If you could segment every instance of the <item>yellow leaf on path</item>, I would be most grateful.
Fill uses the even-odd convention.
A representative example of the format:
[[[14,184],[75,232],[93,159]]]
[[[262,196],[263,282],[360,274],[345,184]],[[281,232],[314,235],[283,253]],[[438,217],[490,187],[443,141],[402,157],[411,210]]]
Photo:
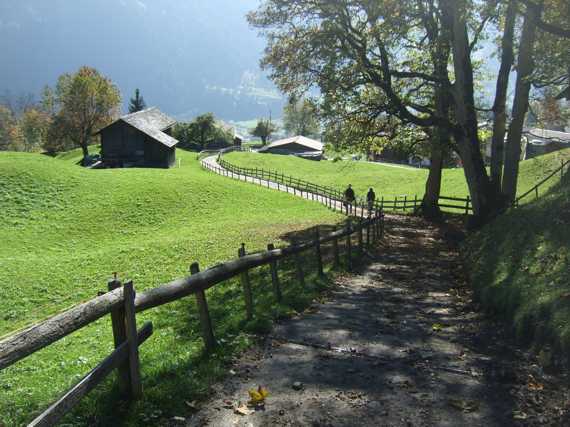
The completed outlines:
[[[257,390],[255,389],[251,389],[248,391],[250,398],[251,398],[249,403],[253,405],[258,405],[264,403],[265,400],[268,395],[269,397],[269,393],[268,391],[265,387],[259,386]]]
[[[435,323],[433,324],[432,325],[432,329],[434,332],[438,332],[442,330],[442,329],[446,326],[440,323]]]

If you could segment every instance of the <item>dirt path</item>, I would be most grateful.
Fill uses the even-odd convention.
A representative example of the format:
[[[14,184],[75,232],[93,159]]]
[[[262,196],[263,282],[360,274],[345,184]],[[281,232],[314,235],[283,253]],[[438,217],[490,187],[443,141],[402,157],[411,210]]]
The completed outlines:
[[[568,425],[568,390],[550,377],[501,336],[501,328],[488,322],[476,311],[463,279],[457,253],[442,238],[443,232],[414,218],[388,217],[386,244],[368,265],[352,275],[341,277],[326,303],[315,305],[303,315],[278,325],[262,345],[235,361],[230,379],[215,387],[211,401],[205,402],[187,424],[193,426],[463,426]],[[246,415],[236,413],[235,408],[248,401],[248,389],[266,385],[270,393],[265,406]]]

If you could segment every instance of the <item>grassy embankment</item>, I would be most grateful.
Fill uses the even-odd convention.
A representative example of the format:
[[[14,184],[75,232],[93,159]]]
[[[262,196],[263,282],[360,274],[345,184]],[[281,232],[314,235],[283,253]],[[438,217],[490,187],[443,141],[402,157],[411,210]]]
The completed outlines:
[[[569,361],[570,345],[570,174],[560,183],[558,176],[553,180],[556,184],[538,199],[509,212],[469,237],[463,246],[465,260],[469,270],[470,278],[478,299],[486,309],[508,322],[513,328],[518,338],[525,343],[532,345],[543,365],[550,366],[557,360]]]
[[[106,282],[116,271],[121,279],[132,279],[137,290],[143,290],[185,275],[191,262],[199,260],[201,269],[235,257],[240,243],[245,242],[249,251],[264,249],[269,241],[281,245],[295,232],[306,230],[316,224],[336,223],[341,217],[320,205],[285,194],[238,182],[201,170],[194,154],[178,150],[182,167],[170,169],[136,169],[86,170],[76,165],[78,152],[67,153],[56,159],[36,154],[0,153],[0,299],[2,306],[0,321],[0,336],[63,310],[106,289]],[[147,422],[155,424],[190,410],[185,403],[206,394],[210,384],[225,372],[225,362],[251,343],[252,337],[248,332],[266,328],[273,317],[303,309],[326,284],[310,277],[311,286],[302,290],[295,282],[292,268],[286,266],[282,278],[286,303],[278,307],[274,304],[266,271],[253,275],[257,322],[245,324],[243,298],[235,279],[207,291],[216,334],[222,344],[220,350],[210,358],[203,358],[197,311],[192,297],[137,315],[139,325],[148,320],[154,321],[155,333],[141,348],[142,375],[145,391],[143,401],[129,407],[118,404],[113,375],[91,394],[66,420],[74,425]],[[112,350],[111,320],[107,317],[0,372],[0,425],[20,425],[30,419],[84,375]]]
[[[406,195],[413,198],[416,194],[420,199],[423,194],[428,170],[404,166],[356,161],[323,161],[317,162],[291,156],[251,153],[230,153],[225,156],[226,160],[238,166],[269,169],[274,170],[319,184],[344,189],[348,183],[352,184],[358,195],[364,195],[370,185],[374,188],[378,197],[382,196],[392,199],[396,196]],[[530,188],[540,179],[560,165],[560,158],[570,157],[570,151],[566,150],[521,162],[520,168],[519,195]],[[456,197],[466,197],[468,193],[462,168],[443,170],[442,195]]]

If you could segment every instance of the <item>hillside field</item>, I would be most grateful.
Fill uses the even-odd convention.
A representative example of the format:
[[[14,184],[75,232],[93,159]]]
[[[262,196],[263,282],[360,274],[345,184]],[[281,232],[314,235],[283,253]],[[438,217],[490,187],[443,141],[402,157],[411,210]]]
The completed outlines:
[[[314,161],[291,156],[264,154],[249,152],[234,152],[223,156],[227,161],[238,166],[278,171],[311,182],[344,190],[349,183],[353,185],[358,196],[364,196],[370,186],[374,188],[378,198],[382,197],[391,198],[406,195],[412,198],[416,195],[421,199],[429,170],[400,165],[347,160],[343,161]],[[529,189],[538,181],[560,165],[561,160],[570,158],[570,149],[568,149],[521,162],[518,190],[519,195]],[[463,171],[459,168],[443,170],[442,187],[441,195],[464,198],[468,195],[468,191]],[[546,190],[551,183],[548,183],[542,190]]]
[[[36,154],[1,152],[0,157],[0,298],[2,302],[0,337],[87,299],[106,289],[108,280],[115,271],[121,279],[132,279],[137,290],[144,290],[186,275],[191,262],[198,261],[202,269],[235,257],[240,243],[244,242],[249,251],[264,249],[268,243],[283,244],[291,232],[306,230],[316,224],[336,224],[342,217],[320,205],[285,194],[230,180],[201,169],[194,153],[177,150],[182,167],[169,169],[125,169],[87,170],[76,165],[81,155],[76,151],[54,158]],[[286,305],[274,309],[273,298],[266,278],[254,281],[258,324],[245,325],[242,297],[236,282],[230,281],[207,291],[216,333],[224,345],[214,357],[202,360],[202,345],[194,299],[190,298],[142,313],[137,318],[139,325],[148,320],[153,321],[155,332],[141,348],[142,372],[145,391],[143,401],[128,409],[110,402],[117,396],[110,392],[114,376],[94,391],[66,420],[76,425],[105,423],[105,416],[119,417],[129,423],[134,419],[151,422],[176,415],[186,408],[184,400],[192,400],[207,392],[208,385],[223,373],[225,361],[252,341],[246,330],[263,327],[268,319],[283,312],[300,309],[317,295],[318,288],[300,289],[292,282],[285,286]],[[0,373],[0,425],[13,426],[26,422],[83,376],[112,350],[112,336],[109,315],[101,320],[16,364]]]

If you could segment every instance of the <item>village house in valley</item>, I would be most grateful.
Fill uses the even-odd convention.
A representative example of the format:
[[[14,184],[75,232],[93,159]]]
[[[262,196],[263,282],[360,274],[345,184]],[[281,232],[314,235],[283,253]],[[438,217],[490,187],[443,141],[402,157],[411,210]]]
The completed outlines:
[[[101,137],[101,155],[103,164],[107,167],[123,167],[136,166],[159,167],[168,168],[175,164],[175,148],[179,141],[171,136],[171,130],[176,121],[160,111],[155,107],[123,116],[98,132]]]
[[[303,136],[295,136],[293,137],[287,138],[275,141],[259,150],[260,153],[295,155],[299,157],[314,159],[321,159],[323,154],[323,144],[319,141]]]

